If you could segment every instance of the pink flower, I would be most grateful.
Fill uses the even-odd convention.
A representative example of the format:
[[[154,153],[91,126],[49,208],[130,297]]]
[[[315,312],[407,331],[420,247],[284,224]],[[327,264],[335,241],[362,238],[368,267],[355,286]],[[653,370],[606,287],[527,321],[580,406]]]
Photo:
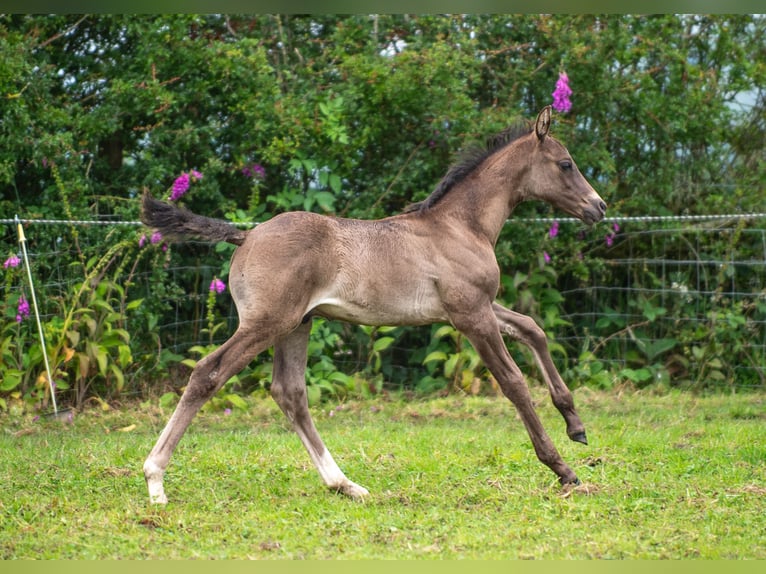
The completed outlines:
[[[613,225],[613,229],[615,233],[616,233],[620,231],[620,227],[618,223],[616,221]]]
[[[559,227],[559,223],[556,219],[556,221],[554,221],[550,229],[549,230],[549,236],[550,238],[554,238],[558,235]]]
[[[14,268],[19,266],[21,261],[20,260],[17,256],[13,255],[6,260],[3,265],[6,269],[10,267]]]
[[[143,248],[146,244],[147,243],[147,239],[146,234],[142,234],[138,242],[139,248]]]
[[[180,199],[188,190],[192,181],[198,181],[203,178],[203,174],[196,170],[192,170],[189,172],[184,172],[173,182],[171,193],[169,200],[174,201]]]
[[[605,241],[607,246],[610,247],[613,245],[615,235],[614,233],[610,233],[605,236]]]
[[[189,187],[190,183],[190,178],[189,174],[184,172],[174,181],[170,198],[171,201],[176,201],[186,193]]]
[[[210,291],[220,294],[224,292],[226,288],[226,286],[224,282],[217,278],[214,278],[209,287]]]
[[[22,294],[18,301],[16,320],[20,324],[24,319],[30,315],[30,307],[28,302]]]
[[[551,257],[546,251],[543,252],[543,257],[544,261],[546,264],[551,262]]]
[[[162,236],[161,232],[157,231],[155,231],[151,236],[150,241],[152,244],[156,244],[162,241]]]
[[[265,177],[265,169],[259,164],[254,164],[250,167],[247,166],[242,169],[242,173],[247,177],[262,179]]]
[[[561,112],[569,112],[572,106],[569,96],[573,93],[568,84],[568,77],[566,73],[560,71],[558,80],[554,91],[552,94],[553,98],[553,102],[552,106],[554,110]]]

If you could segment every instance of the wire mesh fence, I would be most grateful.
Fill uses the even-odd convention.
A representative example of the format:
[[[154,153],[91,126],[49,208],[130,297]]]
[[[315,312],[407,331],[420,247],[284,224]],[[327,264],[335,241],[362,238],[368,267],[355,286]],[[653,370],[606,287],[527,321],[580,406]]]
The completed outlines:
[[[585,257],[582,262],[588,269],[587,280],[559,274],[555,287],[563,296],[559,322],[546,329],[552,340],[554,357],[568,381],[593,378],[595,371],[616,373],[641,385],[656,381],[699,383],[721,387],[766,387],[766,213],[692,217],[644,217],[613,219],[607,222],[620,224],[620,230],[599,252]],[[131,247],[116,255],[114,282],[124,282],[126,289],[147,298],[157,311],[157,320],[135,330],[149,330],[157,347],[183,356],[193,346],[223,343],[237,325],[236,308],[227,293],[216,298],[213,312],[221,326],[212,330],[209,284],[220,272],[229,252],[218,252],[214,246],[196,243],[175,247],[137,264],[120,266],[119,258],[136,257],[141,229],[139,222],[113,222],[38,220],[21,220],[27,230],[28,245],[44,321],[61,311],[53,302],[64,299],[84,278],[72,273],[73,267],[120,241]],[[388,367],[400,382],[420,377],[420,367],[408,358],[410,337],[400,335],[392,347],[395,358]],[[4,218],[0,245],[7,257],[19,250],[14,220]],[[530,235],[545,234],[554,219],[514,219]],[[340,368],[358,369],[366,359],[347,349],[338,351]],[[2,301],[27,286],[7,279],[3,285]],[[171,288],[157,289],[156,272],[160,265]],[[557,221],[564,227],[574,220],[561,219]],[[6,321],[12,321],[12,314],[6,311]]]

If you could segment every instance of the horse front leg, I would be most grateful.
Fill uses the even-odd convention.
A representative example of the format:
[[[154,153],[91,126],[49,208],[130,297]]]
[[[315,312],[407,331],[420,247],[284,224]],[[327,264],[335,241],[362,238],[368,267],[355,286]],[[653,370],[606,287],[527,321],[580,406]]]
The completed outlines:
[[[306,389],[305,372],[307,361],[307,348],[311,325],[310,321],[303,324],[275,344],[275,349],[271,390],[272,396],[293,426],[321,477],[328,488],[354,498],[361,498],[369,494],[365,488],[349,480],[341,470],[324,444],[314,424],[309,411]]]
[[[557,475],[561,484],[579,484],[579,480],[574,472],[564,461],[546,432],[535,410],[530,393],[520,369],[513,360],[505,345],[492,308],[488,306],[485,310],[451,318],[456,328],[465,334],[497,381],[504,394],[515,406],[531,439],[538,459]]]
[[[168,500],[164,491],[163,480],[165,472],[172,454],[192,420],[201,407],[218,391],[229,378],[240,371],[259,353],[270,346],[270,341],[263,340],[253,333],[239,330],[215,351],[198,362],[193,370],[186,388],[175,410],[145,462],[143,468],[151,504],[166,504]]]
[[[587,445],[587,438],[584,426],[575,409],[574,402],[571,392],[562,379],[551,358],[545,333],[531,317],[512,311],[494,302],[493,310],[501,332],[525,345],[531,350],[550,393],[553,404],[564,418],[567,428],[567,434],[571,440]]]

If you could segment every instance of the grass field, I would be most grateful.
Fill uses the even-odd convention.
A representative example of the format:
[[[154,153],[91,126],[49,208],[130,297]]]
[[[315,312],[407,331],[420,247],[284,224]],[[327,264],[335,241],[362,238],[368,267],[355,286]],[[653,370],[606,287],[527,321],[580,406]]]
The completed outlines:
[[[151,507],[140,467],[170,413],[139,404],[107,412],[97,409],[78,413],[71,423],[0,417],[0,558],[242,558],[270,559],[443,558],[624,558],[766,558],[766,394],[696,396],[678,393],[595,393],[583,388],[574,393],[591,442],[588,447],[567,441],[562,421],[541,388],[533,391],[542,417],[555,443],[585,484],[572,492],[560,489],[554,475],[538,462],[512,406],[502,398],[452,397],[410,402],[395,398],[324,405],[313,410],[320,432],[346,474],[373,493],[366,502],[354,502],[325,490],[297,438],[270,399],[251,399],[248,412],[200,414],[178,447],[166,476],[167,507]]]

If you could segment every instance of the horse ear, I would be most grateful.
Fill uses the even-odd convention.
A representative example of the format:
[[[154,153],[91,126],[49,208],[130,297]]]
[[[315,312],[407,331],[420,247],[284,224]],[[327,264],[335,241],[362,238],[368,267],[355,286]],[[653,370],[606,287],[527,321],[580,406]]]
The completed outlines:
[[[551,120],[551,106],[549,105],[542,109],[537,118],[535,125],[535,131],[539,141],[542,142],[548,134]]]

